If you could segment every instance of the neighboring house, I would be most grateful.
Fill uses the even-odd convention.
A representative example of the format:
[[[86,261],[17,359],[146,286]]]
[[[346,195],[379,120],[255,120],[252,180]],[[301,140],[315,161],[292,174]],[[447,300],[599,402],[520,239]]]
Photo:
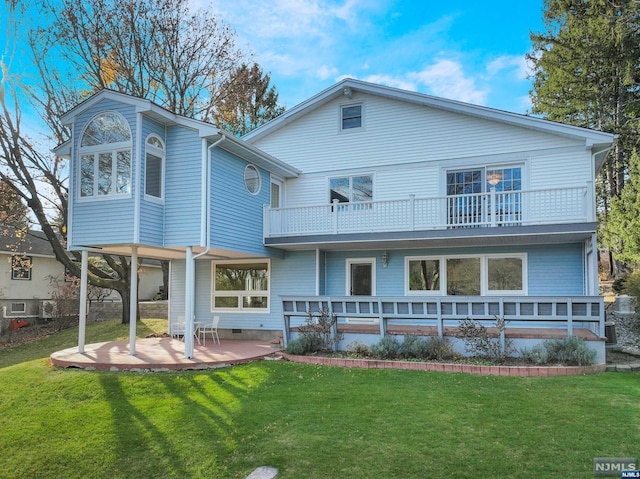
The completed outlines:
[[[65,278],[65,267],[57,261],[51,246],[43,232],[31,229],[23,236],[17,235],[11,227],[2,227],[0,233],[0,319],[39,317],[43,317],[43,304],[49,300],[56,289],[56,282],[63,283]],[[142,268],[139,294],[141,299],[152,299],[163,284],[160,264],[156,261],[145,261]],[[110,301],[120,301],[119,295],[114,291],[104,299]]]
[[[101,91],[62,117],[74,136],[56,152],[71,157],[69,248],[171,260],[170,322],[186,324],[186,357],[193,355],[193,322],[206,323],[219,315],[221,332],[228,337],[272,336],[301,322],[308,311],[327,308],[339,317],[339,330],[346,334],[341,346],[357,340],[373,344],[381,335],[410,333],[451,334],[459,320],[469,317],[490,321],[498,315],[510,320],[508,332],[521,348],[557,332],[583,335],[604,361],[604,309],[598,290],[596,249],[595,176],[614,140],[614,135],[348,79],[329,88],[240,139],[209,124],[177,116],[148,101],[109,91]]]

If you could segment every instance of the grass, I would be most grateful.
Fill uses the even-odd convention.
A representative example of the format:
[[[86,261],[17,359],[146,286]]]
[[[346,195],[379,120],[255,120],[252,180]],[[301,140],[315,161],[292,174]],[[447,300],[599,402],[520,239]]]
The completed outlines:
[[[279,478],[523,478],[593,477],[593,457],[637,457],[640,451],[640,373],[612,373],[590,376],[539,378],[490,377],[409,371],[340,369],[267,361],[216,370],[166,373],[118,373],[52,369],[45,360],[53,350],[74,346],[77,332],[70,331],[0,353],[0,478],[178,478],[243,478],[260,465],[273,465],[280,470]],[[89,325],[87,341],[96,342],[128,336],[128,328],[114,323]],[[142,337],[160,324],[151,322],[138,328]]]

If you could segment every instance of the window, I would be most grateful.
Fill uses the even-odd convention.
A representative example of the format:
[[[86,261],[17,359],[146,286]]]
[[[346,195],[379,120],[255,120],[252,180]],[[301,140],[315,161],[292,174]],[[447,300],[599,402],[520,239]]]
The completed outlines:
[[[145,169],[145,195],[157,198],[162,198],[163,172],[163,167],[165,156],[164,144],[160,138],[154,135],[148,137],[146,144]]]
[[[407,295],[421,295],[430,294],[468,296],[520,294],[527,295],[526,276],[526,254],[497,254],[493,255],[434,257],[406,257],[405,262],[405,290]]]
[[[214,262],[212,268],[212,310],[228,310],[266,312],[269,308],[269,286],[270,282],[268,261],[237,261],[232,262]]]
[[[440,259],[408,259],[408,290],[411,292],[439,292],[441,288],[440,283]]]
[[[358,128],[362,127],[362,105],[351,105],[347,106],[341,106],[341,129],[344,130]]]
[[[32,256],[22,256],[14,255],[11,260],[12,270],[12,280],[32,280]]]
[[[26,313],[26,303],[22,302],[18,302],[14,303],[11,303],[11,313]]]
[[[94,117],[87,126],[81,138],[80,147],[80,197],[102,197],[129,194],[131,190],[131,135],[129,127],[126,121],[120,114],[113,112],[107,112]]]
[[[251,165],[247,165],[244,171],[244,180],[245,186],[249,193],[256,195],[260,191],[261,183],[260,175],[258,170],[255,166]]]
[[[522,218],[521,198],[522,180],[522,167],[482,167],[473,169],[450,171],[446,172],[446,186],[448,223],[452,225],[463,225],[463,226],[494,223],[504,226],[521,222]],[[495,206],[492,207],[490,195],[486,194],[495,190]]]
[[[337,199],[340,203],[359,202],[365,202],[372,201],[373,197],[373,183],[371,175],[337,178],[330,179],[330,202]]]
[[[272,178],[271,181],[270,200],[270,204],[271,208],[280,208],[282,201],[282,185],[283,185],[282,181],[278,179]]]

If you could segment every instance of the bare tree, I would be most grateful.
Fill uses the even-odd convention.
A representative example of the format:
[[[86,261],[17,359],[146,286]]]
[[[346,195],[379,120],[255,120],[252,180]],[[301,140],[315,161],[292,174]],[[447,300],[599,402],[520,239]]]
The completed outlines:
[[[6,6],[11,14],[7,20],[7,48],[0,60],[0,178],[30,209],[51,244],[58,261],[66,266],[71,275],[79,276],[78,253],[68,254],[65,248],[68,199],[68,166],[65,160],[54,156],[24,129],[22,104],[27,98],[50,131],[48,140],[55,145],[67,141],[71,133],[58,121],[62,114],[96,91],[107,88],[148,99],[181,115],[203,119],[214,118],[222,101],[228,96],[239,66],[247,57],[236,47],[234,32],[213,14],[203,11],[192,11],[187,0],[64,0],[57,2],[42,0],[38,7],[48,21],[48,25],[32,25],[29,18],[24,17],[24,5],[18,1],[7,1]],[[130,264],[125,256],[104,256],[108,269],[89,265],[89,282],[95,286],[117,290],[126,305],[130,298]],[[38,72],[37,79],[29,84],[12,70],[15,47],[22,40],[28,45],[32,63]],[[129,308],[123,307],[122,321],[129,322]]]

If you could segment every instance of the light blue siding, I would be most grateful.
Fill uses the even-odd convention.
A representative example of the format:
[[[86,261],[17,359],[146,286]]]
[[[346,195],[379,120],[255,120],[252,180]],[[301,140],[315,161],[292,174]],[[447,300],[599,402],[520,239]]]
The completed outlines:
[[[580,295],[584,294],[584,265],[582,244],[570,244],[539,245],[533,246],[493,248],[489,247],[475,248],[438,249],[402,250],[389,250],[389,260],[387,268],[383,268],[381,259],[382,251],[327,252],[326,295],[344,295],[346,291],[346,260],[352,258],[376,258],[376,294],[380,296],[404,296],[405,256],[423,256],[490,254],[527,253],[528,263],[528,296],[547,296]],[[287,294],[297,294],[295,291]]]
[[[70,180],[74,192],[71,223],[72,228],[71,246],[76,246],[98,244],[112,244],[129,243],[133,242],[134,226],[134,200],[136,181],[136,164],[138,160],[136,156],[136,115],[135,108],[104,99],[80,114],[75,120],[73,127],[73,147],[74,157],[71,163]],[[131,196],[124,198],[79,199],[78,177],[79,153],[80,138],[87,123],[97,114],[105,111],[115,111],[123,115],[130,127],[132,138],[132,173]]]
[[[220,316],[220,329],[248,329],[281,331],[283,327],[282,305],[279,296],[290,294],[315,295],[315,252],[311,251],[289,253],[286,259],[271,259],[270,290],[270,311],[262,313],[228,312],[211,312],[212,277],[212,262],[208,260],[196,260],[196,304],[195,309],[196,321],[203,322],[210,322],[214,314]],[[173,317],[184,317],[185,303],[184,296],[185,278],[185,260],[173,260],[171,266],[170,313]]]
[[[144,193],[146,190],[145,182],[146,176],[145,172],[146,164],[146,142],[147,138],[150,134],[154,134],[160,137],[166,144],[165,131],[165,127],[159,123],[143,117],[142,134],[141,140],[142,144],[141,179],[140,216],[140,243],[148,245],[159,246],[163,246],[164,236],[163,228],[164,226],[164,204],[145,199]]]
[[[584,274],[585,268],[582,244],[559,244],[546,246],[531,247],[528,259],[529,277],[529,295],[553,296],[562,295],[584,295]]]
[[[244,183],[244,176],[245,168],[249,163],[217,147],[212,154],[211,201],[211,242],[213,246],[252,254],[265,255],[271,255],[270,251],[263,246],[263,230],[262,226],[263,206],[270,202],[270,178],[269,173],[259,168],[261,187],[258,193],[254,195],[248,192]]]
[[[196,131],[180,127],[167,128],[167,146],[165,184],[165,246],[199,245],[201,228],[201,161],[202,157],[201,148],[201,142]]]

